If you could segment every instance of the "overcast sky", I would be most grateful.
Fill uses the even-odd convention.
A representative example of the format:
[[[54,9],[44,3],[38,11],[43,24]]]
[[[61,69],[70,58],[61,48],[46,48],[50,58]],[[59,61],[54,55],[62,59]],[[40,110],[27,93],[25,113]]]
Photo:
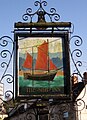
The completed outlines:
[[[43,8],[47,10],[47,12],[50,12],[50,8],[55,8],[57,13],[60,15],[60,22],[72,22],[74,25],[74,31],[73,35],[78,35],[83,39],[83,43],[81,47],[83,55],[82,54],[81,60],[83,63],[83,65],[81,69],[81,72],[85,71],[87,68],[87,37],[87,6],[87,0],[47,0],[48,5],[45,7]],[[22,15],[26,13],[26,9],[30,7],[33,11],[31,12],[35,12],[35,9],[36,11],[38,7],[35,6],[34,3],[37,0],[0,0],[0,37],[5,36],[3,35],[8,35],[12,37],[13,37],[13,34],[10,32],[14,30],[14,23],[16,22],[23,21],[22,16]]]

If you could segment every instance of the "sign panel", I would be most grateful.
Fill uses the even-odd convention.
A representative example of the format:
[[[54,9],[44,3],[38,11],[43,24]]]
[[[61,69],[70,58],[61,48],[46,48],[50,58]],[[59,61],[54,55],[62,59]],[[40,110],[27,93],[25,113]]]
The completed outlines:
[[[50,98],[50,96],[54,98],[57,97],[62,96],[67,96],[67,91],[66,86],[69,85],[69,76],[67,77],[66,70],[67,66],[69,64],[67,60],[66,61],[66,57],[70,57],[66,54],[68,54],[68,50],[67,52],[68,47],[68,45],[66,50],[65,45],[68,42],[66,42],[68,39],[68,34],[66,38],[65,35],[58,35],[50,37],[47,34],[46,38],[43,34],[43,36],[36,37],[38,36],[33,36],[21,37],[20,34],[17,36],[17,44],[18,48],[17,53],[17,75],[16,88],[17,94],[15,94],[19,97],[37,97]],[[69,65],[67,69],[69,70]],[[68,73],[68,71],[67,72]]]

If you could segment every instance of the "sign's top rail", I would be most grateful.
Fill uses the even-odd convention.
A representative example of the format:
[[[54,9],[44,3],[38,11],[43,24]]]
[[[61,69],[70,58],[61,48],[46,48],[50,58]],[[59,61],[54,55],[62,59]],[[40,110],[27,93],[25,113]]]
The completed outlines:
[[[37,28],[38,27],[42,27],[40,28],[45,27],[69,27],[70,29],[71,25],[71,22],[48,22],[44,23],[40,22],[38,23],[34,22],[30,23],[18,22],[19,23],[15,23],[14,26],[16,28],[28,28],[33,27],[31,28],[36,27]]]

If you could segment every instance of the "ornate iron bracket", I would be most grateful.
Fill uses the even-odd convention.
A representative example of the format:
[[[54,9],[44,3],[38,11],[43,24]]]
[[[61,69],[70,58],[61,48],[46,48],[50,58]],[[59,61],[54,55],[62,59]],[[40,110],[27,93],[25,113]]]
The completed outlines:
[[[2,70],[1,74],[2,74],[0,79],[0,83],[4,83],[4,91],[5,97],[4,95],[5,99],[9,99],[13,98],[13,91],[11,86],[13,86],[13,78],[14,80],[13,73],[13,64],[12,66],[13,62],[14,46],[14,42],[12,38],[8,36],[4,36],[0,38],[0,44],[1,50],[0,55],[1,59],[0,57],[1,61],[0,59],[1,63],[0,61],[1,72]],[[10,87],[7,87],[8,86]]]
[[[46,12],[44,8],[43,7],[43,6],[47,6],[47,2],[45,1],[40,1],[42,0],[38,1],[35,1],[34,5],[37,6],[39,6],[38,10],[33,13],[32,14],[32,9],[30,8],[27,9],[26,12],[22,17],[24,21],[27,21],[31,23],[32,23],[35,15],[37,15],[36,19],[38,16],[38,20],[35,22],[42,22],[42,23],[46,22],[46,18],[45,20],[47,14],[47,18],[48,16],[50,20],[52,23],[54,18],[55,21],[58,21],[60,19],[60,15],[56,13],[56,12],[55,8],[51,8],[50,11],[50,13]],[[28,21],[28,20],[29,20],[30,21]]]
[[[72,40],[73,41],[75,46],[76,46],[76,49],[75,49],[71,51],[71,47],[70,49],[70,53],[72,62],[73,62],[74,66],[75,67],[73,72],[71,73],[79,75],[83,81],[83,77],[81,73],[80,72],[79,67],[83,66],[82,65],[82,62],[81,61],[76,59],[76,58],[80,58],[82,55],[82,51],[77,47],[80,47],[82,45],[83,41],[81,37],[77,35],[75,35],[71,37],[70,40],[70,45]]]
[[[24,30],[32,32],[33,30],[36,31],[49,31],[51,27],[51,30],[52,32],[57,30],[58,32],[58,30],[61,31],[68,30],[66,31],[70,30],[71,24],[71,22],[58,22],[60,18],[60,15],[56,13],[56,9],[54,8],[52,8],[50,9],[50,13],[47,12],[43,7],[47,6],[47,2],[45,1],[41,1],[41,0],[39,1],[35,1],[34,5],[40,8],[36,9],[38,10],[34,12],[33,13],[31,8],[29,8],[27,9],[26,12],[22,17],[24,21],[26,21],[26,23],[24,22],[21,22],[15,23],[14,28],[15,26],[15,31],[14,29],[15,33],[17,30],[20,31],[24,31]]]

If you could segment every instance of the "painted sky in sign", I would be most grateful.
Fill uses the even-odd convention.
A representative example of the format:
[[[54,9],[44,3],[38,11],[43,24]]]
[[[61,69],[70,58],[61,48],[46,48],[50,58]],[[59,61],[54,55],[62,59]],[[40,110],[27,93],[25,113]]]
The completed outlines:
[[[55,53],[62,52],[62,38],[57,37],[59,38],[54,37],[56,38],[50,38],[52,37],[48,38],[45,38],[47,37],[43,38],[41,37],[37,38],[33,37],[35,38],[27,38],[20,40],[19,41],[19,51],[23,53],[30,52],[28,53],[32,53],[33,50],[33,53],[37,53],[37,49],[40,45],[44,43],[44,41],[47,42],[48,40],[48,48],[50,53]]]

